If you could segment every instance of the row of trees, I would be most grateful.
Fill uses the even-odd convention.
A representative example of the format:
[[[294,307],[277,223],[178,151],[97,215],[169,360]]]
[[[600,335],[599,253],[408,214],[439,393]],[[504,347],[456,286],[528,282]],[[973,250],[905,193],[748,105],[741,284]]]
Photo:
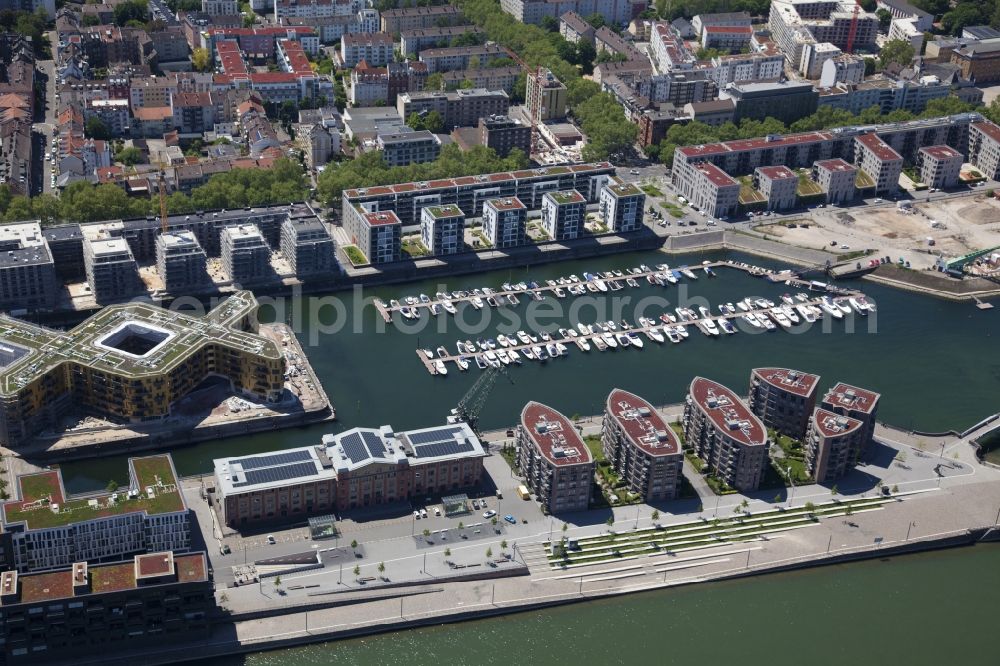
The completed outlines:
[[[668,166],[672,165],[675,149],[680,146],[701,144],[752,138],[775,134],[816,131],[840,126],[908,121],[920,117],[931,117],[955,114],[973,110],[974,106],[952,96],[930,101],[925,111],[918,116],[901,109],[883,115],[877,105],[854,115],[847,111],[827,106],[822,107],[814,114],[788,125],[770,116],[762,121],[745,119],[738,125],[731,122],[715,127],[698,122],[671,126],[661,144],[648,146],[646,151],[652,159],[658,159]],[[990,108],[976,108],[995,121],[1000,121],[1000,101],[994,101]]]
[[[499,158],[494,150],[481,146],[477,146],[468,151],[463,151],[454,143],[443,147],[437,161],[390,168],[382,158],[382,153],[378,151],[366,153],[355,159],[331,165],[318,177],[317,188],[319,200],[328,206],[339,207],[342,190],[400,182],[421,181],[492,172],[522,169],[528,166],[528,158],[522,151],[514,149],[506,158]]]
[[[30,198],[12,195],[7,184],[0,185],[0,217],[6,221],[40,219],[43,226],[67,222],[84,222],[121,218],[125,219],[160,213],[158,198],[129,197],[122,188],[113,184],[93,185],[87,182],[77,182],[68,186],[59,198],[47,193]],[[235,169],[228,173],[215,175],[204,185],[193,190],[190,196],[177,191],[168,197],[168,209],[171,214],[182,214],[200,210],[270,205],[305,200],[309,194],[301,165],[285,157],[276,161],[270,169]],[[118,154],[129,158],[126,148]]]

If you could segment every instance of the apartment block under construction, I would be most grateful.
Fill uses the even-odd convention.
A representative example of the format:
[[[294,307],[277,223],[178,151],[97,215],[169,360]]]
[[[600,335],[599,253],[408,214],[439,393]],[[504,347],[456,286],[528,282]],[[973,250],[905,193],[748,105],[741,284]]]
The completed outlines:
[[[81,412],[123,422],[145,422],[168,418],[173,404],[210,376],[226,378],[234,391],[272,402],[281,400],[285,360],[276,343],[256,333],[257,300],[248,290],[236,293],[202,317],[168,311],[151,304],[133,303],[110,306],[67,332],[50,329],[0,315],[0,445],[14,447],[25,442],[42,429],[57,428],[61,419],[71,412]]]

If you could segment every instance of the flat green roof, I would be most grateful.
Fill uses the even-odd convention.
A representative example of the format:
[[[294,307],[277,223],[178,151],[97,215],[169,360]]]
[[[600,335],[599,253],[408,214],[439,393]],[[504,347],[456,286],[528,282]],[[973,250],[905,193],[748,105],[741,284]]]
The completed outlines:
[[[457,205],[451,204],[441,206],[430,206],[425,208],[433,218],[438,218],[465,216],[463,212]]]
[[[170,311],[149,303],[132,303],[108,306],[67,332],[42,327],[4,315],[0,315],[0,344],[9,343],[25,349],[27,353],[0,370],[0,395],[11,395],[62,363],[73,362],[104,372],[132,377],[150,376],[164,373],[205,344],[212,342],[272,359],[281,358],[281,351],[272,340],[234,328],[235,323],[255,310],[258,303],[250,291],[241,291],[234,294],[202,317]],[[109,346],[99,346],[99,342],[126,324],[144,325],[167,332],[170,336],[157,348],[143,356],[133,355]]]
[[[611,192],[620,197],[623,196],[631,196],[642,195],[643,193],[634,183],[620,183],[618,184],[609,184],[608,188]]]
[[[4,525],[23,523],[30,530],[59,527],[106,517],[142,512],[151,515],[171,513],[187,510],[180,492],[171,457],[165,454],[129,459],[133,487],[119,489],[114,492],[78,498],[67,497],[60,472],[55,470],[19,476],[20,500],[6,502],[3,506]],[[53,511],[53,505],[57,505],[58,511]]]
[[[586,202],[586,200],[580,193],[575,190],[570,190],[566,191],[559,191],[546,193],[550,196],[560,205],[565,204]]]

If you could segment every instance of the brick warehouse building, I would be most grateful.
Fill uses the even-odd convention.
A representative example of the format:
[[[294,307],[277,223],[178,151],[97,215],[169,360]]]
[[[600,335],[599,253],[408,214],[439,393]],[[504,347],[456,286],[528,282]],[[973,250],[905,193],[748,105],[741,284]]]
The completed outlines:
[[[481,479],[485,453],[478,439],[467,424],[461,423],[397,433],[388,425],[378,429],[358,428],[335,435],[324,435],[321,445],[247,456],[214,460],[216,497],[224,523],[235,528],[250,523],[284,520],[290,518],[381,505],[428,494],[448,492],[475,486]]]

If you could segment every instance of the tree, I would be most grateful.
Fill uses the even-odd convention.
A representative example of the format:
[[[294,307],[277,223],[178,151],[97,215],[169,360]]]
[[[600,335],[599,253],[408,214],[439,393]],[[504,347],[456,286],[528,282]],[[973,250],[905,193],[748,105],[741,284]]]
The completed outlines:
[[[804,506],[804,507],[806,511],[810,516],[814,514],[816,509],[815,505],[811,502],[806,502]]]
[[[592,26],[596,30],[607,25],[606,21],[603,15],[598,13],[594,13],[584,17],[584,20]]]
[[[107,492],[114,492],[119,488],[117,481],[112,479],[108,483],[106,487]]]
[[[446,547],[446,548],[443,553],[445,557],[450,557],[451,555],[451,551],[449,547]]]
[[[508,542],[506,540],[502,540],[500,544],[500,548],[502,552],[506,550],[508,546]]]
[[[876,61],[874,58],[870,58],[866,57],[864,60],[864,64],[865,68],[864,75],[866,77],[873,75],[876,71]]]
[[[490,547],[487,548],[486,555],[487,559],[492,558],[493,554],[492,548]]]
[[[438,72],[433,72],[435,73],[429,74],[425,82],[425,90],[442,90],[444,86],[442,73]]]
[[[385,563],[383,562],[379,562],[377,569],[379,573],[379,574],[383,574],[385,572],[386,568]]]
[[[191,56],[192,65],[194,69],[200,72],[204,72],[209,70],[211,65],[211,54],[207,48],[197,48],[192,51]]]
[[[651,520],[655,521],[659,520],[660,516],[660,514],[658,510],[654,510],[651,515]]]
[[[461,530],[465,529],[464,528],[464,522],[460,521],[459,521],[458,525],[458,529]]]
[[[782,501],[782,497],[781,492],[777,493],[773,499],[774,504],[775,503],[779,503]]]
[[[868,12],[872,12],[876,10],[877,5],[876,0],[860,0],[858,4],[862,7],[861,8]]]
[[[883,45],[879,53],[879,61],[882,68],[886,68],[890,64],[894,63],[905,66],[909,64],[915,55],[914,47],[908,42],[904,40],[897,39],[888,41]]]
[[[891,489],[891,493],[893,494],[897,494],[898,492],[898,485],[896,485],[894,484]]]
[[[613,526],[614,522],[614,518],[613,516],[609,516],[606,521],[605,521],[608,526]]]
[[[977,3],[967,2],[963,2],[956,5],[954,9],[944,14],[941,20],[941,27],[946,33],[954,35],[959,35],[965,27],[989,22],[990,17],[984,9],[984,5]]]
[[[356,565],[353,570],[353,573],[356,577],[360,575],[360,566]]]
[[[831,489],[831,494],[835,496],[835,495],[839,494],[839,489],[837,485],[838,484],[834,484]]]
[[[433,133],[442,133],[445,129],[444,117],[436,110],[431,110],[423,120],[423,128]]]
[[[124,148],[115,154],[115,160],[127,166],[133,166],[141,161],[143,157],[143,152],[138,148],[133,146],[131,147]]]
[[[123,27],[130,21],[137,21],[144,24],[149,20],[148,4],[140,0],[128,0],[114,7],[114,21],[116,26]]]
[[[350,544],[352,550],[356,550],[358,546],[358,544],[357,540],[352,540]]]
[[[561,530],[564,532],[564,533],[568,531],[568,523],[563,522]]]
[[[423,531],[423,535],[425,538],[425,539],[430,537],[431,533],[429,529],[424,529]]]
[[[97,116],[93,116],[85,122],[85,133],[89,138],[105,140],[112,139],[110,131],[104,122]]]
[[[878,18],[880,26],[880,29],[884,32],[888,30],[890,26],[891,22],[893,18],[891,14],[888,10],[880,8],[875,13]]]
[[[588,75],[593,72],[594,64],[597,57],[596,48],[592,42],[585,40],[580,40],[576,45],[574,62],[581,67],[582,73]]]
[[[557,19],[551,16],[547,15],[541,19],[539,24],[542,29],[548,32],[554,33],[559,31],[559,23]]]

